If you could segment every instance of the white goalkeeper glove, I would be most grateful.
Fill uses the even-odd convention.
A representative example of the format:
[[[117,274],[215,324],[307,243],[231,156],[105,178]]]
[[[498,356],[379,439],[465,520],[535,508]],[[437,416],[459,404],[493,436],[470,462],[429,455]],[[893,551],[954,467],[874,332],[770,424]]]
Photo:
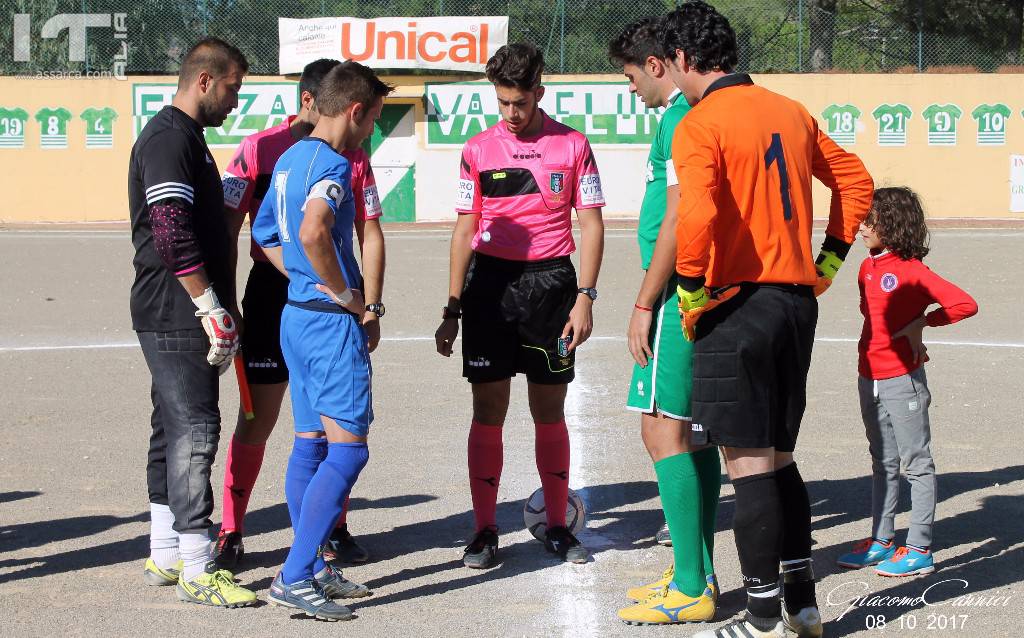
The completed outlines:
[[[210,365],[218,367],[221,374],[229,367],[233,356],[239,347],[239,337],[236,322],[231,316],[221,305],[212,287],[208,287],[199,297],[191,298],[198,309],[195,315],[200,318],[204,329],[210,339],[210,349],[207,355],[207,360]]]

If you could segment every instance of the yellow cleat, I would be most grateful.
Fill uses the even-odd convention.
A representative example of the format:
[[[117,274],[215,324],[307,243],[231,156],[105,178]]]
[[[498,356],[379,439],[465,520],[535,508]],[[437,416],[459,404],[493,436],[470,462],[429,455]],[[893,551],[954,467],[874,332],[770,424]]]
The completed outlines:
[[[708,622],[714,618],[716,608],[710,588],[705,588],[704,592],[696,598],[687,596],[681,592],[671,582],[658,593],[632,606],[619,610],[618,615],[626,624],[637,625],[658,625],[691,622]]]
[[[645,600],[650,596],[659,594],[674,578],[674,564],[669,566],[663,573],[660,579],[649,584],[633,588],[627,591],[627,597],[632,600],[638,602]],[[711,574],[706,577],[708,587],[712,592],[712,599],[717,606],[719,596],[719,588],[717,580],[714,574]]]
[[[653,595],[659,594],[672,580],[674,576],[674,564],[671,564],[663,573],[660,579],[647,585],[632,588],[627,591],[627,597],[633,601],[640,602]]]
[[[174,567],[162,568],[156,565],[152,558],[148,558],[145,563],[143,575],[144,582],[150,586],[171,586],[177,584],[182,567],[182,560],[177,561]]]
[[[183,575],[179,577],[177,584],[177,597],[183,601],[206,605],[232,608],[249,606],[254,604],[257,598],[255,593],[236,584],[230,571],[216,569],[216,565],[211,560],[206,567],[206,571],[189,580],[184,579]]]

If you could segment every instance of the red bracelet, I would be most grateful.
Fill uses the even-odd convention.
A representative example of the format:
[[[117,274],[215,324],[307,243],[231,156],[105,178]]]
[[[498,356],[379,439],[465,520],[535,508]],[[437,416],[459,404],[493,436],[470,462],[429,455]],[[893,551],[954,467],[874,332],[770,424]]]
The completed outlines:
[[[641,306],[638,304],[634,304],[634,307],[639,310],[648,312],[652,312],[653,310],[652,308],[648,307]]]

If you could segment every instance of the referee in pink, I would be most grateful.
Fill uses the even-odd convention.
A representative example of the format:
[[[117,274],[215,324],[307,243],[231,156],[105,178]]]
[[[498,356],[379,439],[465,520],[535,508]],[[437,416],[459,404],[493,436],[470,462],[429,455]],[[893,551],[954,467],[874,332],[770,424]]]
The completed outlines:
[[[477,534],[463,553],[466,567],[482,569],[495,565],[498,539],[495,511],[503,461],[502,431],[509,403],[511,378],[520,372],[527,376],[529,405],[536,428],[535,453],[547,511],[545,548],[567,562],[585,563],[590,554],[565,526],[571,448],[563,410],[568,385],[574,378],[575,351],[592,333],[592,308],[597,296],[596,283],[603,253],[602,186],[591,147],[583,134],[550,118],[538,105],[545,92],[541,82],[543,53],[530,44],[513,44],[501,47],[485,66],[488,80],[495,86],[501,121],[467,141],[462,154],[457,204],[458,217],[451,241],[449,298],[436,337],[437,352],[450,357],[462,318],[463,375],[472,386],[473,417],[468,440],[468,467]],[[575,250],[571,213],[575,207],[582,234],[579,276],[569,257]]]

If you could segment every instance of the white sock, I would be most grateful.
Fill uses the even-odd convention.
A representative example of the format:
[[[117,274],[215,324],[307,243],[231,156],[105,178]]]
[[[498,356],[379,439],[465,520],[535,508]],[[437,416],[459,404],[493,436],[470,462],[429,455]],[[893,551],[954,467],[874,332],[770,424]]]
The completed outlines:
[[[187,580],[192,579],[204,572],[205,566],[210,559],[211,542],[207,533],[197,534],[179,534],[179,549],[183,563],[182,576]]]
[[[167,505],[151,503],[150,557],[160,569],[174,568],[180,557],[178,535],[173,529],[174,517]]]

